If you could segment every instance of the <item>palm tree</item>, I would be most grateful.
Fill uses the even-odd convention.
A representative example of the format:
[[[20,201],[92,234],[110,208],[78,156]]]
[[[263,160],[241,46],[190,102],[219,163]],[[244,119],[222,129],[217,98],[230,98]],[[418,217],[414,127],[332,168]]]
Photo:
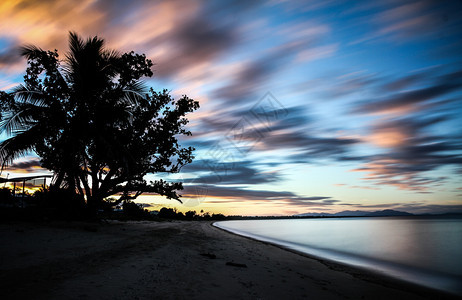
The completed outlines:
[[[57,52],[47,52],[35,46],[22,47],[22,54],[29,62],[25,78],[25,84],[17,87],[8,95],[3,93],[2,98],[9,103],[7,111],[0,123],[0,132],[12,136],[0,144],[0,159],[2,169],[10,164],[13,160],[30,152],[36,152],[42,159],[42,165],[55,172],[53,182],[54,187],[66,187],[87,197],[87,201],[91,202],[92,195],[98,190],[98,184],[101,180],[97,175],[108,166],[96,159],[98,155],[121,156],[115,149],[119,141],[107,135],[118,126],[131,120],[130,109],[146,91],[138,79],[144,75],[152,75],[150,68],[153,64],[143,56],[128,54],[123,55],[105,48],[103,39],[96,37],[84,41],[76,34],[71,32],[69,38],[69,51],[61,68]],[[135,72],[127,73],[125,67],[138,63],[140,58],[147,64]]]

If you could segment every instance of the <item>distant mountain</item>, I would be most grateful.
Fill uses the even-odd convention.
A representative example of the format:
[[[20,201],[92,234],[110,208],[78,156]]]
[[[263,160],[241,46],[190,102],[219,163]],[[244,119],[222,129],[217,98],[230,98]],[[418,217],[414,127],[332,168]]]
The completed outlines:
[[[413,214],[405,212],[387,209],[388,210],[376,211],[358,211],[360,210],[353,211],[349,211],[349,210],[336,213],[333,214],[329,213],[310,213],[312,212],[295,215],[298,216],[302,216],[323,217],[321,216],[330,217],[359,217],[392,216],[412,216]]]
[[[357,211],[350,211],[348,210],[346,211],[339,212],[331,215],[336,216],[365,216],[371,213],[372,212],[364,211],[355,210]]]
[[[413,214],[405,212],[387,209],[387,210],[378,211],[372,212],[366,215],[367,216],[412,216]]]

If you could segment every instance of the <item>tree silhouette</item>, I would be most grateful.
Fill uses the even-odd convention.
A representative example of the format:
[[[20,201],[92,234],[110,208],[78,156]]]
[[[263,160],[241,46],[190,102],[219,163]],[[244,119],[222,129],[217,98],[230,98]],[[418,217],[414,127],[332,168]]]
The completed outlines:
[[[41,158],[42,166],[54,172],[52,188],[65,188],[86,197],[88,207],[95,209],[101,207],[105,198],[116,194],[120,196],[114,205],[126,200],[134,199],[144,192],[158,193],[172,199],[180,200],[176,191],[183,188],[180,182],[170,183],[160,179],[149,183],[143,179],[146,174],[159,172],[176,173],[193,159],[193,147],[183,148],[178,143],[178,136],[192,134],[184,128],[188,121],[184,115],[197,109],[199,104],[186,96],[175,101],[166,90],[159,92],[146,88],[140,80],[144,76],[152,76],[152,62],[143,55],[132,52],[122,54],[105,48],[103,39],[96,37],[83,40],[76,34],[71,32],[69,38],[70,49],[63,61],[59,60],[58,51],[46,51],[34,46],[22,47],[22,54],[28,61],[24,83],[9,93],[0,92],[1,114],[0,132],[4,132],[11,137],[0,144],[0,158],[3,169],[15,159],[34,150]]]

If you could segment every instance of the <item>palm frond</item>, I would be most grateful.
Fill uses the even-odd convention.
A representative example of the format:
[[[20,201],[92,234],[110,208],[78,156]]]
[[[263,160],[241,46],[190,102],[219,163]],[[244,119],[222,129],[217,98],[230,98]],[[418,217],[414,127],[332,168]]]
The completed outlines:
[[[86,42],[85,45],[85,50],[92,52],[96,54],[100,57],[103,57],[105,52],[105,43],[104,39],[99,38],[96,36],[92,37],[94,38],[89,37]]]
[[[143,81],[136,81],[131,83],[130,83],[125,86],[122,91],[123,93],[122,97],[120,97],[120,101],[125,104],[129,106],[138,104],[140,100],[144,99],[148,89]]]
[[[116,67],[118,64],[121,57],[121,53],[115,50],[108,50],[104,49],[103,53],[100,54],[102,58],[105,63],[105,65],[102,70],[106,71],[111,78],[114,78],[118,73],[118,71]]]
[[[79,37],[77,33],[73,32],[69,32],[69,43],[70,51],[69,55],[74,55],[80,52],[81,52],[84,47],[84,43],[82,39]]]
[[[4,114],[4,116],[0,122],[0,133],[5,133],[9,135],[13,134],[15,132],[19,132],[28,128],[34,124],[39,113],[43,111],[43,108],[47,107],[45,99],[41,91],[30,90],[23,85],[19,85],[13,89],[13,91],[9,94],[14,96],[15,101],[11,108]]]
[[[143,81],[139,80],[134,82],[133,82],[127,85],[126,89],[137,93],[142,94],[146,93],[148,89],[146,85]]]
[[[31,115],[32,110],[28,109],[20,110],[15,112],[11,112],[7,113],[5,117],[0,121],[0,133],[5,133],[8,135],[12,135],[16,133],[21,131],[26,130],[31,127],[35,120],[32,114]]]
[[[49,107],[44,105],[45,106],[39,106],[27,103],[21,103],[13,109],[6,112],[3,117],[0,121],[0,133],[5,133],[8,135],[13,135],[21,132],[28,129],[33,126],[40,121],[44,126],[49,119]]]
[[[7,166],[12,163],[15,159],[25,155],[34,150],[35,143],[40,139],[40,127],[33,127],[28,130],[23,132],[0,143],[0,162],[1,166],[0,170],[2,170]]]
[[[19,103],[29,103],[33,105],[40,106],[44,106],[45,99],[43,97],[43,92],[38,90],[31,90],[27,88],[27,87],[23,85],[19,85],[13,89],[11,93]]]
[[[66,72],[69,76],[71,74],[75,71],[74,70],[78,69],[79,62],[77,57],[79,53],[81,53],[84,47],[84,43],[82,39],[74,32],[69,32],[69,47],[70,51],[66,54],[67,63]]]
[[[20,52],[21,56],[24,56],[27,60],[32,59],[40,53],[42,53],[45,51],[40,48],[34,45],[27,45],[20,47]]]
[[[105,50],[103,54],[102,55],[104,59],[111,63],[120,59],[121,55],[121,53],[119,51],[115,50]]]

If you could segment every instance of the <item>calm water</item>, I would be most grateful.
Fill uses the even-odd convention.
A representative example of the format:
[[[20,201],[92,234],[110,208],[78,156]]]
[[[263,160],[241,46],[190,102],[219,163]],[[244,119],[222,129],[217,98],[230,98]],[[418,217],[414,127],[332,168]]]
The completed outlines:
[[[462,219],[456,218],[386,217],[388,218],[354,218],[320,219],[253,220],[216,222],[215,226],[231,231],[235,233],[278,244],[299,251],[349,264],[373,269],[405,280],[448,291],[462,295]]]

